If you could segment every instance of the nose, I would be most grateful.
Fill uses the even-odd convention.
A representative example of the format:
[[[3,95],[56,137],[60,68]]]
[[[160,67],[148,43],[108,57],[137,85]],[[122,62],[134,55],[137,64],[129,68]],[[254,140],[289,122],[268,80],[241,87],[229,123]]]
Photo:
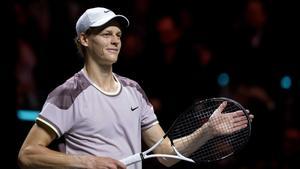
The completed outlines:
[[[116,46],[120,44],[121,42],[120,37],[116,35],[114,35],[113,37],[112,35],[111,42],[112,44]]]

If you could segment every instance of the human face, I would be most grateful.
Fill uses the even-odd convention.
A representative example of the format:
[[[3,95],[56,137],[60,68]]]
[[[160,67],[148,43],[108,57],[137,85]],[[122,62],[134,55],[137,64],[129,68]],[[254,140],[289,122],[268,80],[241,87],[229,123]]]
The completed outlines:
[[[90,60],[95,62],[100,65],[111,65],[117,61],[119,52],[120,52],[121,46],[121,31],[119,27],[117,26],[112,25],[107,27],[102,30],[98,31],[97,30],[97,29],[92,31],[94,32],[87,36],[86,40],[87,48],[87,54]]]

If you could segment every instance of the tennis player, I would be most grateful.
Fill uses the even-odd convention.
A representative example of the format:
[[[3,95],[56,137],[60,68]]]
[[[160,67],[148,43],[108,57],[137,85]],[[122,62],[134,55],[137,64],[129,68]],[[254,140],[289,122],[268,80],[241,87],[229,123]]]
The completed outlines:
[[[121,76],[113,72],[113,64],[117,61],[121,46],[122,30],[129,26],[129,21],[125,16],[116,14],[112,11],[108,9],[100,7],[95,7],[87,10],[81,15],[76,24],[77,37],[76,42],[79,50],[84,58],[84,63],[83,68],[72,77],[52,91],[48,96],[41,111],[34,124],[27,136],[19,152],[18,160],[20,168],[62,168],[69,169],[73,168],[98,169],[141,169],[143,164],[137,163],[127,167],[119,160],[141,151],[141,140],[143,139],[148,146],[152,145],[164,135],[164,132],[160,126],[151,104],[139,84],[132,80]],[[62,137],[65,139],[65,148],[61,151],[57,151],[53,150],[48,147],[54,140]],[[167,139],[164,143],[154,150],[157,153],[173,153]],[[204,128],[200,139],[207,140],[212,135],[210,131],[214,130],[213,124],[208,127]],[[173,165],[176,161],[168,159],[159,158],[160,162],[167,166]]]

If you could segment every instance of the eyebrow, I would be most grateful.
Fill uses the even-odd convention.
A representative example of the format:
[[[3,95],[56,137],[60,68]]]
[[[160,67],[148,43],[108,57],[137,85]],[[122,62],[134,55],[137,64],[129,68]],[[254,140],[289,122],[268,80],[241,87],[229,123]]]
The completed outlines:
[[[108,32],[114,32],[114,31],[109,29],[105,29],[101,31],[106,32],[104,31]],[[120,31],[115,32],[117,33],[122,33],[121,29]]]
[[[122,35],[122,31],[119,31],[115,32],[111,30],[103,30],[99,33],[110,33],[120,35]]]

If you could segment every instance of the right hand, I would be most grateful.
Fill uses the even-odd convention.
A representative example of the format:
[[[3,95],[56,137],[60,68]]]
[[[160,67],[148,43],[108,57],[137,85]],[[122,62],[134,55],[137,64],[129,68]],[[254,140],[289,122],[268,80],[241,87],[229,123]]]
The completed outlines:
[[[121,162],[118,160],[113,159],[108,157],[92,157],[92,159],[90,159],[87,161],[88,165],[88,169],[126,169],[126,165],[125,165]]]

